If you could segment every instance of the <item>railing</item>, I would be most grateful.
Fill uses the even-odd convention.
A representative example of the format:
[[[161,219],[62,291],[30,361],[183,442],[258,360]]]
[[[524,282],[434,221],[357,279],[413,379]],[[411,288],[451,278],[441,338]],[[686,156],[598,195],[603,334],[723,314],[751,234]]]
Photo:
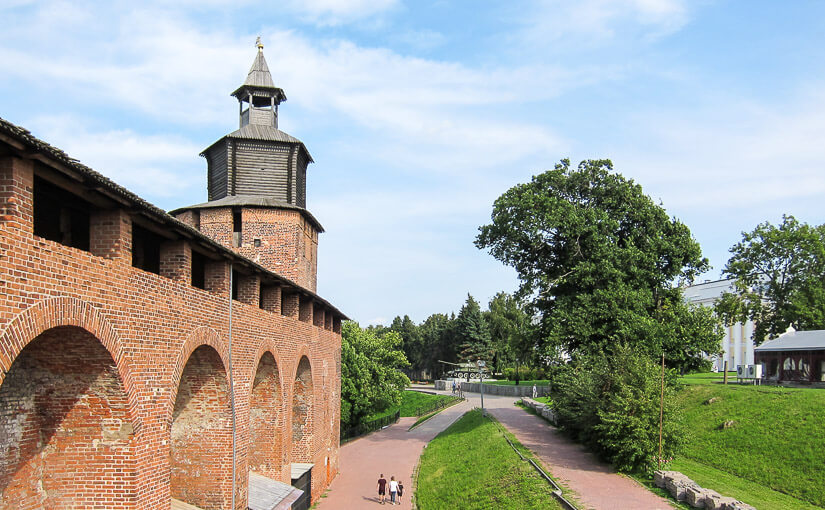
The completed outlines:
[[[449,397],[451,398],[441,399],[431,403],[417,408],[414,414],[419,417],[441,409],[453,404],[454,402],[464,400],[463,398],[457,397]]]
[[[392,414],[373,420],[355,425],[355,426],[344,429],[342,429],[340,437],[341,441],[346,441],[366,434],[382,428],[398,421],[400,417],[400,410]]]

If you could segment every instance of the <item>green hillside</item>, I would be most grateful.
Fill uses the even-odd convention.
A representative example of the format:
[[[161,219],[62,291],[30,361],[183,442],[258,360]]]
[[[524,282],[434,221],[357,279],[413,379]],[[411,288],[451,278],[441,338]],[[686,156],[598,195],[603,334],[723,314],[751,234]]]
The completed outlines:
[[[676,462],[673,467],[692,477],[691,471],[695,471],[696,481],[704,477],[701,466],[713,468],[792,496],[821,507],[825,507],[825,389],[798,389],[715,383],[706,375],[685,378],[686,386],[676,395],[683,412],[683,424],[688,432],[688,442],[682,456],[691,462]],[[786,504],[765,502],[762,506],[739,495],[742,499],[760,508],[799,508],[799,502]],[[723,423],[733,421],[732,427],[722,428]],[[707,485],[721,492],[725,490]],[[706,403],[712,398],[717,399],[712,403]]]

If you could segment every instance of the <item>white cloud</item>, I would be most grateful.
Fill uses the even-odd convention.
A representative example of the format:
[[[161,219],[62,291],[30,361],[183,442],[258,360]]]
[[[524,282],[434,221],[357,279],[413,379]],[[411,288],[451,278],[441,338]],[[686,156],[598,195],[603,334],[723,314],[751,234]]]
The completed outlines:
[[[525,47],[543,47],[562,46],[566,48],[582,48],[601,47],[620,38],[625,39],[637,37],[644,39],[655,39],[672,33],[683,27],[690,19],[686,0],[581,0],[577,1],[545,0],[537,3],[526,15],[520,7],[519,20],[525,26],[516,39],[529,45]]]
[[[384,12],[398,5],[398,0],[286,0],[285,7],[297,13],[307,21],[323,26],[332,26],[345,24],[371,17]]]
[[[205,164],[200,158],[196,158],[200,148],[189,140],[176,135],[142,135],[128,129],[95,131],[79,127],[87,124],[84,120],[68,116],[36,117],[29,126],[34,135],[63,150],[72,157],[138,194],[164,198],[177,197],[195,187],[202,187]]]

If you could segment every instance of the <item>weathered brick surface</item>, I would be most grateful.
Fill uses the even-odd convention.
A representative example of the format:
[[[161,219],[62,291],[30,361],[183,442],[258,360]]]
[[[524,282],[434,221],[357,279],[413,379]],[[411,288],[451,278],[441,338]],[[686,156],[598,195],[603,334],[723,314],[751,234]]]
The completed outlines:
[[[333,317],[332,331],[312,323],[313,302],[300,307],[297,293],[285,293],[282,300],[264,291],[266,309],[259,307],[254,281],[246,303],[232,300],[231,361],[229,327],[229,262],[217,260],[206,263],[205,291],[191,286],[186,273],[187,241],[162,245],[162,272],[166,277],[131,267],[130,212],[91,217],[91,254],[32,234],[32,168],[30,161],[0,156],[0,435],[0,508],[114,508],[167,509],[173,495],[208,508],[228,508],[231,497],[231,416],[229,406],[230,365],[235,402],[237,509],[245,508],[248,470],[260,470],[289,483],[289,462],[314,462],[312,496],[315,500],[338,469],[338,417],[340,401],[340,317]],[[268,445],[260,439],[268,434],[275,441]],[[299,307],[310,315],[299,321]],[[273,408],[281,412],[276,418],[268,414]]]
[[[201,209],[199,224],[201,232],[227,247],[271,270],[314,292],[317,287],[317,266],[318,232],[299,210],[287,209],[245,207],[241,208],[242,222],[243,226],[240,246],[235,246],[233,242],[233,224],[232,209],[228,207]],[[183,211],[177,218],[192,224],[192,211]]]

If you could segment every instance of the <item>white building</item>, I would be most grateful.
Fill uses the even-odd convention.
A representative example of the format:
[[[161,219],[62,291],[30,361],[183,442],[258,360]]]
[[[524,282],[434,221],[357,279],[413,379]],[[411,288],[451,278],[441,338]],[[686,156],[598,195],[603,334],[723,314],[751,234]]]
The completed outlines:
[[[754,330],[754,323],[749,320],[745,324],[739,323],[726,327],[726,333],[722,340],[721,345],[722,356],[711,356],[714,371],[722,371],[727,360],[727,369],[735,372],[737,365],[749,365],[754,364],[754,344],[751,338]],[[733,280],[717,280],[694,285],[683,288],[684,299],[689,303],[711,307],[721,296],[723,292],[733,292]]]

